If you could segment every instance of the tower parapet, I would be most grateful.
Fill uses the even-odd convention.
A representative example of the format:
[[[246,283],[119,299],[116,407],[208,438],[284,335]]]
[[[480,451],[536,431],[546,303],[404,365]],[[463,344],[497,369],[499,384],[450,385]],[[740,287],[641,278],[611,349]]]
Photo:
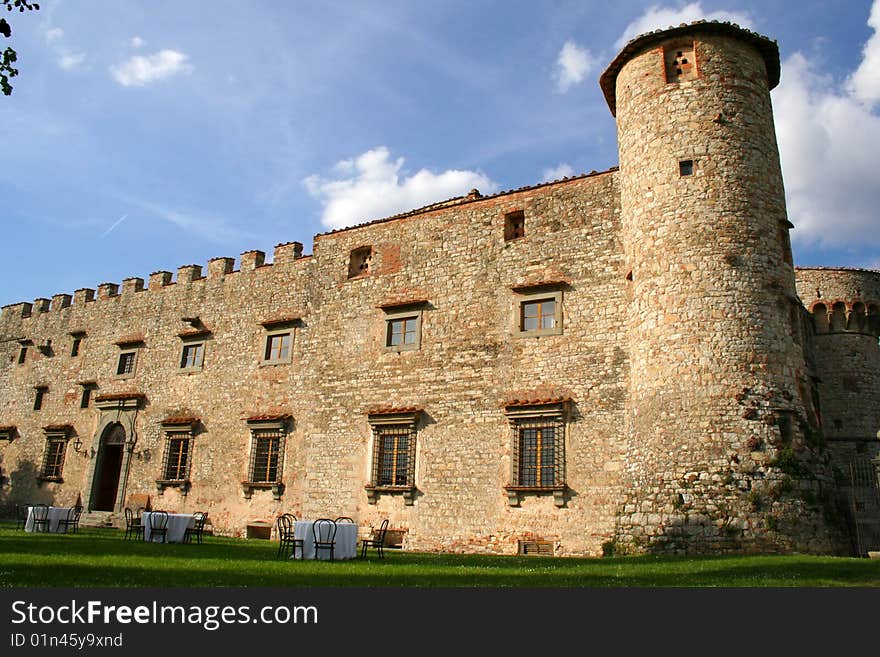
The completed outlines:
[[[779,79],[779,51],[774,41],[728,23],[701,22],[643,35],[629,43],[603,74],[600,83],[618,123],[622,241],[633,293],[628,324],[631,381],[628,418],[631,434],[631,494],[620,516],[619,541],[662,551],[697,551],[734,549],[832,551],[835,540],[817,509],[777,494],[791,476],[775,466],[796,453],[818,470],[795,488],[820,488],[831,472],[811,450],[804,430],[809,414],[801,393],[808,379],[800,338],[801,311],[795,289],[782,177],[769,92]]]

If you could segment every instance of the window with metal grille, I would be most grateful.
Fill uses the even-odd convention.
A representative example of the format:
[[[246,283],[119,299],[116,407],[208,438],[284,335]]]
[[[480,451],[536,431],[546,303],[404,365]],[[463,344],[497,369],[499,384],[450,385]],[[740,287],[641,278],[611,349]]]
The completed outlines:
[[[411,432],[409,427],[399,427],[392,426],[378,428],[379,447],[378,452],[378,469],[376,480],[377,486],[405,486],[411,484],[410,468],[411,458],[410,454]]]
[[[253,430],[251,456],[249,468],[250,482],[259,483],[272,483],[280,481],[280,476],[282,463],[281,456],[283,446],[284,432],[277,430]]]
[[[166,446],[163,470],[165,481],[183,481],[188,480],[190,459],[190,444],[191,436],[189,432],[168,432]]]
[[[135,369],[137,351],[128,351],[120,353],[116,372],[117,376],[133,375]]]
[[[182,351],[180,369],[195,369],[202,368],[204,359],[205,345],[204,341],[199,343],[184,344]]]
[[[264,362],[289,362],[291,358],[291,332],[287,331],[288,332],[274,333],[267,335],[264,356]]]
[[[417,424],[421,411],[416,409],[401,409],[388,412],[371,413],[368,418],[373,434],[372,460],[370,482],[366,487],[369,503],[376,503],[379,493],[403,493],[405,505],[412,505],[414,501]]]
[[[566,422],[568,399],[559,402],[510,405],[505,411],[511,428],[511,479],[506,488],[511,506],[519,506],[520,494],[553,492],[555,506],[564,506],[566,490],[565,473],[565,444]]]
[[[47,442],[43,465],[41,478],[48,480],[61,480],[67,441],[61,438],[48,438]]]
[[[522,419],[517,421],[515,444],[516,464],[514,485],[533,488],[552,488],[564,481],[564,462],[561,452],[561,436],[563,429],[561,422],[536,419]]]

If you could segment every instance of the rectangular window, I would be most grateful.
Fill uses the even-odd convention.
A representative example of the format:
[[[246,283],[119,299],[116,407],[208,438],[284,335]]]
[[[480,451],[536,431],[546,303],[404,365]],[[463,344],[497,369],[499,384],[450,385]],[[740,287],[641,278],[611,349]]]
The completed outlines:
[[[514,329],[515,333],[522,337],[535,337],[545,335],[554,335],[562,333],[562,291],[548,291],[516,296],[517,312]]]
[[[694,160],[683,160],[679,162],[679,170],[680,176],[689,176],[693,175],[694,171]]]
[[[535,402],[518,403],[507,407],[506,412],[511,428],[511,482],[506,488],[511,506],[518,506],[522,494],[553,492],[555,506],[565,506],[565,430],[568,400],[546,403],[536,399]]]
[[[407,486],[409,475],[409,451],[410,427],[402,427],[383,427],[379,429],[379,470],[376,483],[380,486]]]
[[[71,351],[71,357],[77,357],[79,354],[82,341],[82,337],[74,337],[72,344]]]
[[[388,407],[368,413],[368,419],[373,435],[372,458],[370,483],[365,487],[369,504],[375,504],[381,494],[399,494],[403,496],[405,505],[413,505],[416,491],[415,478],[417,426],[422,410],[413,408],[402,408],[396,409]]]
[[[164,479],[168,481],[182,481],[187,479],[189,470],[190,433],[178,433],[169,433],[167,440],[164,473]]]
[[[19,353],[18,360],[18,364],[25,364],[28,348],[27,346],[21,346]]]
[[[203,367],[205,344],[203,341],[198,343],[184,344],[180,364],[180,369],[199,369]]]
[[[392,346],[415,345],[417,341],[417,317],[389,320],[386,346]]]
[[[553,329],[555,326],[556,303],[554,299],[542,299],[536,301],[524,302],[521,307],[521,330],[525,332],[542,330],[547,329]]]
[[[261,431],[253,431],[252,461],[250,472],[250,481],[254,483],[273,483],[279,481],[280,451],[282,447],[282,433],[277,431]]]
[[[524,211],[515,211],[505,214],[505,220],[504,237],[505,241],[508,241],[524,237]]]
[[[84,386],[82,392],[80,407],[81,409],[85,409],[89,407],[91,398],[92,390],[92,386]]]
[[[292,333],[288,332],[276,333],[267,335],[264,356],[264,362],[271,363],[279,363],[290,362],[291,358]]]
[[[130,376],[134,374],[136,365],[137,351],[127,351],[120,354],[116,371],[117,376]]]
[[[34,401],[33,410],[41,410],[44,403],[44,399],[47,392],[49,388],[43,387],[38,387],[35,391],[35,396]]]
[[[55,480],[61,479],[65,456],[67,440],[51,438],[47,440],[45,457],[41,475],[42,479]]]
[[[555,482],[555,426],[546,426],[520,429],[519,470],[519,477],[520,485],[534,487],[554,486]]]

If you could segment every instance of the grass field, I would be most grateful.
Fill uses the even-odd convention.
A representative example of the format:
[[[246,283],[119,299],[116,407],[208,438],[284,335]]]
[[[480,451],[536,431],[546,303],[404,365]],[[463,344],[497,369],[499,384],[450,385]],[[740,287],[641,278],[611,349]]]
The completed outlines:
[[[202,545],[156,544],[124,540],[120,530],[83,528],[78,534],[34,534],[16,530],[12,524],[0,522],[0,587],[465,587],[880,587],[880,560],[813,556],[621,557],[599,559],[436,554],[386,550],[386,559],[378,559],[373,550],[366,560],[328,562],[276,560],[277,542],[207,537]]]

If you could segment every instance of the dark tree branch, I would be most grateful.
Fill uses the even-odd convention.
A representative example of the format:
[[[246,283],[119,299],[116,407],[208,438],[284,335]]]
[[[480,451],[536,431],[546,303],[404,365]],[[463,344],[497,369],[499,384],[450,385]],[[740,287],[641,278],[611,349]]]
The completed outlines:
[[[12,91],[12,87],[9,83],[9,79],[18,75],[18,69],[13,66],[17,59],[17,54],[15,50],[8,46],[0,55],[0,88],[4,95],[10,95]],[[0,0],[7,11],[12,11],[15,7],[20,13],[26,11],[39,10],[39,4],[25,0]],[[11,36],[12,31],[10,26],[6,19],[0,18],[0,34],[7,38]]]

